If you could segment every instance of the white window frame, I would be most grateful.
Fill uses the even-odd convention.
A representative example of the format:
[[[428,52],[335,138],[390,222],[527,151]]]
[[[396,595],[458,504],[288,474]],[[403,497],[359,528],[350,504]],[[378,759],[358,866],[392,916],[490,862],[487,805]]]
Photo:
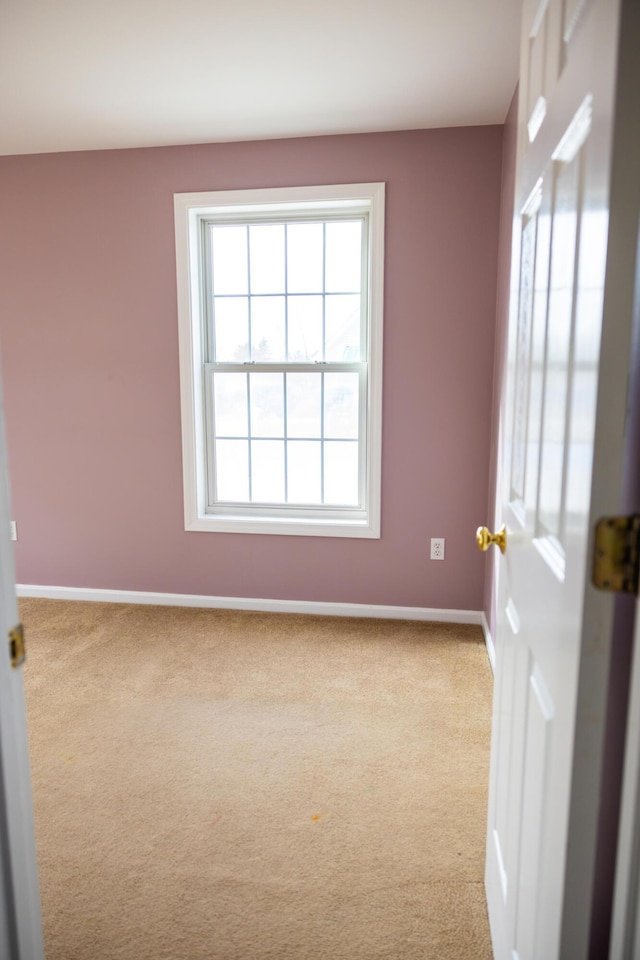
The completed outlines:
[[[370,538],[380,538],[383,308],[385,183],[362,183],[358,184],[174,194],[177,277],[185,531],[200,531]],[[362,358],[367,366],[366,391],[366,420],[363,488],[365,502],[356,510],[323,506],[309,512],[285,505],[277,509],[251,504],[230,510],[227,505],[207,506],[206,401],[206,366],[205,362],[206,313],[203,290],[204,269],[202,223],[214,217],[224,222],[311,213],[320,219],[340,211],[359,214],[365,211],[369,222],[367,257],[368,277],[366,355]]]

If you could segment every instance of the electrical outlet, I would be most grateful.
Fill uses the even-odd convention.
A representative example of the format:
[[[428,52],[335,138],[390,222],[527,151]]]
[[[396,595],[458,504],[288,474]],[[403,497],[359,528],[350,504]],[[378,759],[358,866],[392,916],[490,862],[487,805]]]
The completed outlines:
[[[430,560],[444,560],[445,556],[445,538],[431,538],[431,543]]]
[[[17,521],[10,521],[10,539],[13,541],[17,541]]]

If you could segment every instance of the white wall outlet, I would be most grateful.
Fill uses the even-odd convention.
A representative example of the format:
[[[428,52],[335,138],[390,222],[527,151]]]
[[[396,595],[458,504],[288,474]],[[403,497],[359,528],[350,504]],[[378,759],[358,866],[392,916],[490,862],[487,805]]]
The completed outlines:
[[[444,560],[445,556],[445,538],[431,538],[430,560]]]
[[[13,541],[17,541],[17,521],[10,521],[10,539]]]

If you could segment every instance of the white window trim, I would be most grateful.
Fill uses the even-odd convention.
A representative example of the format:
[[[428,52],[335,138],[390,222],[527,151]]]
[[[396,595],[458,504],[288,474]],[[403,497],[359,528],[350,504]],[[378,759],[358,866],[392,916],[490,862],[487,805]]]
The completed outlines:
[[[384,256],[384,182],[340,185],[174,194],[177,274],[185,531],[198,531],[368,538],[380,538],[382,389],[383,295]],[[339,519],[334,511],[330,517],[303,518],[278,515],[215,515],[206,512],[206,457],[204,435],[204,403],[202,325],[200,289],[202,266],[199,260],[199,218],[204,214],[222,214],[230,206],[236,216],[240,205],[244,215],[267,214],[271,211],[275,217],[285,204],[290,212],[317,204],[320,209],[347,207],[357,201],[364,202],[369,206],[369,277],[368,396],[366,484],[366,518],[358,520],[351,518]]]

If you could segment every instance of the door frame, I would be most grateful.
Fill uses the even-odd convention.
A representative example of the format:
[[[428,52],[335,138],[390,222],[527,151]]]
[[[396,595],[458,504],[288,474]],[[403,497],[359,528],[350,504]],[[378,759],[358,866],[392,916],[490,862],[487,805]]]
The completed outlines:
[[[640,950],[640,719],[640,604],[637,603],[633,661],[625,754],[625,770],[617,853],[616,875],[610,951],[610,960],[634,960]]]
[[[0,956],[9,960],[44,960],[44,952],[31,791],[31,782],[22,668],[11,666],[7,631],[18,623],[13,552],[9,531],[10,515],[9,489],[1,380],[0,376]]]
[[[640,7],[635,0],[621,0],[609,200],[610,213],[600,363],[599,384],[606,383],[606,390],[599,388],[596,423],[596,454],[594,458],[590,518],[591,528],[583,616],[582,647],[583,653],[579,682],[568,846],[572,853],[567,876],[566,895],[570,916],[580,916],[585,906],[589,909],[590,924],[581,933],[585,957],[590,937],[596,937],[603,924],[609,927],[613,905],[613,891],[598,889],[606,878],[606,869],[599,856],[599,841],[609,834],[617,839],[620,823],[605,820],[600,814],[603,792],[619,789],[622,770],[616,771],[617,783],[605,782],[604,775],[611,776],[612,771],[603,767],[612,744],[607,743],[607,726],[610,716],[610,672],[613,657],[619,656],[621,647],[632,649],[634,624],[616,616],[616,597],[596,589],[591,583],[595,523],[602,517],[627,513],[628,457],[635,442],[629,408],[633,398],[630,387],[638,355],[640,311],[640,119],[638,115],[637,91],[640,87],[640,64],[636,55],[640,41]],[[563,929],[563,949],[572,957],[576,942],[569,929]],[[604,706],[604,714],[593,714],[594,699]],[[636,850],[635,869],[640,869],[640,850]]]
[[[616,176],[626,187],[631,232],[635,220],[637,248],[635,252],[635,284],[626,293],[633,326],[632,369],[628,388],[627,488],[627,511],[640,512],[640,240],[640,121],[637,98],[632,91],[640,89],[640,64],[636,55],[640,42],[640,4],[626,2],[623,6],[623,16],[620,45],[626,66],[626,80],[620,87],[617,106],[621,122],[626,128],[626,151],[621,151]],[[624,769],[617,835],[616,870],[613,903],[610,948],[610,960],[634,960],[640,949],[640,600],[635,601],[635,626],[631,649],[629,704],[626,717]],[[620,256],[633,256],[633,245],[627,249],[621,244]]]

